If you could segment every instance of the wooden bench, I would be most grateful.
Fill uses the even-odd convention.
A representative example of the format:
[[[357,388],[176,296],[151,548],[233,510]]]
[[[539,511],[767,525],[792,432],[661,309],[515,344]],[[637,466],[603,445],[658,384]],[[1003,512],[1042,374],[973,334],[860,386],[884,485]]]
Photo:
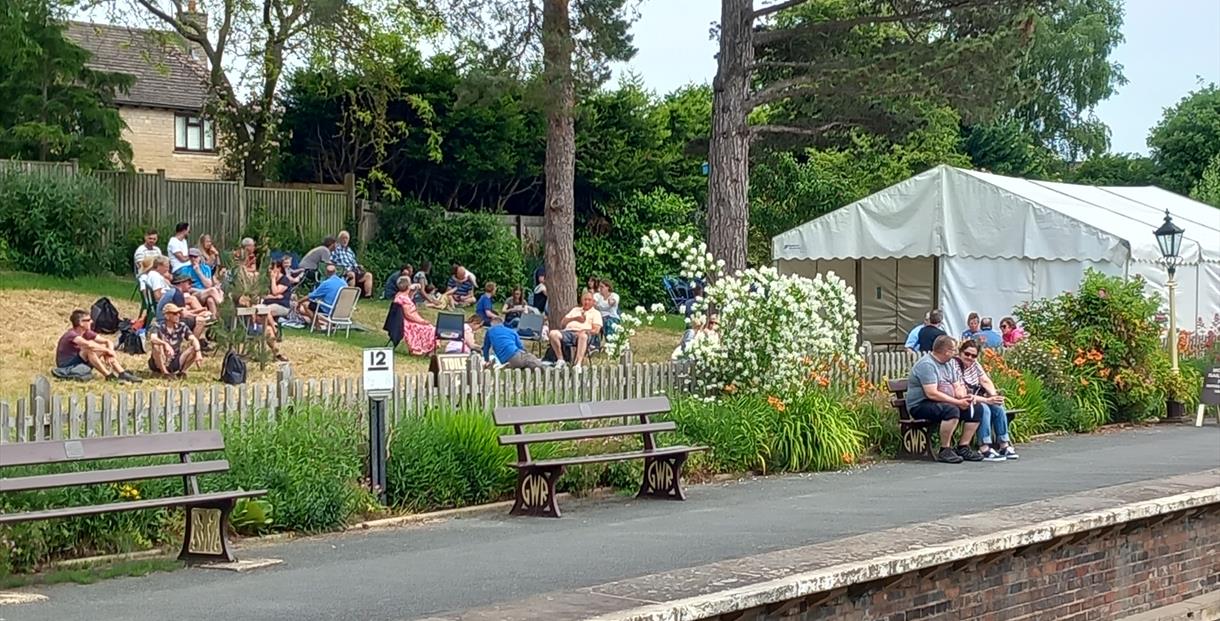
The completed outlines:
[[[179,559],[189,562],[231,562],[235,561],[227,541],[228,516],[237,499],[266,495],[266,490],[199,493],[196,475],[229,471],[229,463],[225,460],[191,461],[191,454],[224,450],[223,438],[218,430],[119,437],[93,438],[74,440],[13,443],[0,446],[0,493],[44,490],[66,487],[107,484],[171,477],[182,477],[184,493],[174,497],[141,499],[112,503],[0,514],[0,525],[33,521],[179,506],[183,507],[186,514],[184,538]],[[179,463],[174,463],[10,477],[2,477],[6,468],[122,458],[158,456],[178,455]]]
[[[555,484],[567,466],[641,459],[645,461],[638,497],[686,500],[681,485],[681,469],[689,453],[703,451],[706,447],[675,446],[656,447],[654,433],[676,430],[674,422],[651,422],[650,416],[668,412],[671,406],[666,396],[640,399],[554,405],[497,408],[494,413],[495,424],[502,426],[512,426],[513,433],[500,436],[500,444],[516,446],[518,461],[509,465],[518,471],[515,502],[510,514],[552,517],[561,517],[556,502]],[[643,443],[643,450],[618,453],[580,456],[537,461],[530,457],[529,444],[548,442],[563,442],[639,434]],[[623,423],[570,430],[527,432],[525,426],[576,421],[611,421],[623,418]]]
[[[897,455],[898,459],[919,459],[934,460],[936,452],[939,448],[938,435],[940,422],[917,419],[911,416],[906,405],[905,394],[909,386],[908,379],[887,379],[888,390],[892,393],[891,404],[897,411],[901,440]],[[1016,415],[1024,411],[1019,409],[1006,410],[1007,419],[1010,423]]]

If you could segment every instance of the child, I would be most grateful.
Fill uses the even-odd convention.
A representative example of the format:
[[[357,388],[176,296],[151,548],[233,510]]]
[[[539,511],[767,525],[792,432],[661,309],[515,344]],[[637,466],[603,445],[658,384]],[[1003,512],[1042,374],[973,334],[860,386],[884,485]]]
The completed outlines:
[[[452,298],[439,291],[435,285],[429,284],[424,288],[423,298],[425,305],[429,308],[440,310],[448,310],[453,307]]]

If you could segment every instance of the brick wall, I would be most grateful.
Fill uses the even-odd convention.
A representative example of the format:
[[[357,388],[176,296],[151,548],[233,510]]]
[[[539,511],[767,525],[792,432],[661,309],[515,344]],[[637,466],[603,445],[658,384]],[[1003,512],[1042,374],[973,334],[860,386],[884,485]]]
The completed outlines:
[[[1117,619],[1220,589],[1220,506],[1203,508],[1086,532],[1011,551],[930,568],[889,578],[721,617],[743,621],[862,621],[869,620],[904,621],[925,620],[1084,621]]]
[[[147,108],[120,107],[120,115],[129,127],[124,133],[124,137],[133,147],[133,164],[137,171],[152,173],[164,168],[167,177],[189,179],[216,179],[220,162],[218,154],[175,153],[174,137],[175,125],[175,113],[171,111]]]

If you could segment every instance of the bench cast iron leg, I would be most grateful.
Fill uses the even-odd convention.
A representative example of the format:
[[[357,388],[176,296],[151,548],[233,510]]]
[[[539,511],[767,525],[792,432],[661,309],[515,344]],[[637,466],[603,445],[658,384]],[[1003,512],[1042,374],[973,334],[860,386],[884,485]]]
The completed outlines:
[[[236,560],[229,547],[227,539],[227,531],[230,513],[235,503],[233,499],[203,504],[185,506],[185,529],[183,545],[178,559],[189,563],[208,562],[232,562]]]
[[[681,475],[682,467],[688,456],[685,452],[677,455],[661,457],[645,457],[644,467],[641,485],[637,497],[650,497],[677,500],[685,500],[685,495],[681,485]]]
[[[561,514],[556,502],[555,484],[563,471],[563,465],[541,468],[518,468],[518,481],[516,489],[514,506],[510,512],[511,515],[523,515],[559,518]]]
[[[934,459],[935,449],[939,444],[934,443],[935,437],[932,426],[907,423],[900,423],[901,443],[898,453],[899,459]]]

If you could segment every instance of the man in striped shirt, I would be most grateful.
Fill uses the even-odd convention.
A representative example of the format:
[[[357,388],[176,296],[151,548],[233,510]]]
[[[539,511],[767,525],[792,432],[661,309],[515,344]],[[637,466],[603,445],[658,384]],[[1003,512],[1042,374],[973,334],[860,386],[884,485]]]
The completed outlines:
[[[448,282],[445,295],[451,298],[455,306],[466,306],[474,301],[473,293],[474,285],[473,275],[466,270],[464,266],[459,265],[455,265],[451,276]]]

